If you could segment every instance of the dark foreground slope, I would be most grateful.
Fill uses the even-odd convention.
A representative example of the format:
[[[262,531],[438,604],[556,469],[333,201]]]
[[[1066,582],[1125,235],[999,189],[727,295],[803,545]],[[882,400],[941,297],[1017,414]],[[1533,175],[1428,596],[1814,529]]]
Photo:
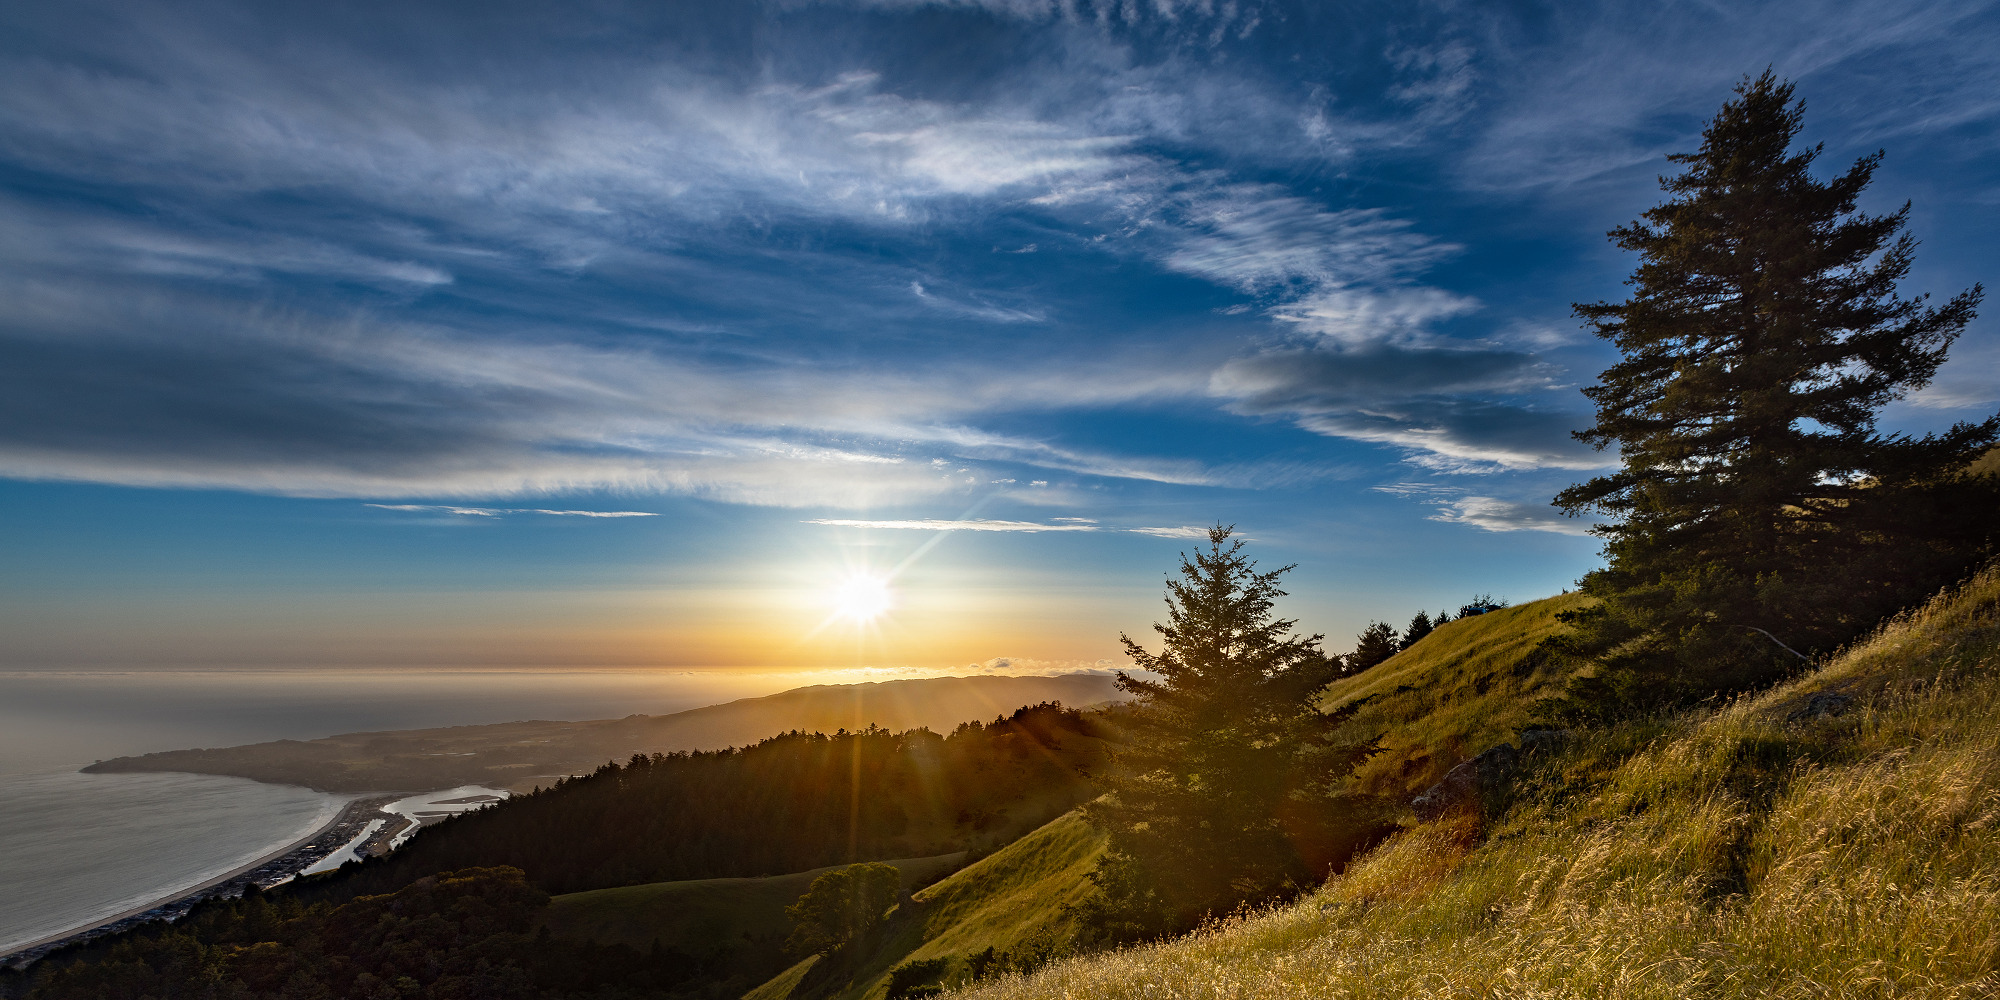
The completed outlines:
[[[779,732],[857,730],[872,724],[895,731],[923,728],[945,733],[964,721],[988,719],[1025,705],[1049,702],[1086,706],[1122,698],[1108,675],[1072,674],[1049,677],[955,677],[810,687],[667,715],[580,722],[535,721],[421,730],[351,733],[307,741],[285,740],[228,748],[179,750],[106,760],[83,769],[92,772],[177,771],[238,776],[338,792],[439,789],[465,784],[486,784],[521,791],[637,753],[652,754],[742,746]]]
[[[1057,963],[1032,976],[983,985],[966,1000],[1106,1000],[1163,996],[1259,1000],[1300,997],[1579,996],[1632,998],[1897,997],[1973,998],[2000,995],[2000,568],[1990,568],[1966,587],[1898,620],[1820,669],[1784,686],[1728,705],[1574,736],[1566,748],[1533,758],[1494,813],[1408,829],[1303,900],[1178,941]]]

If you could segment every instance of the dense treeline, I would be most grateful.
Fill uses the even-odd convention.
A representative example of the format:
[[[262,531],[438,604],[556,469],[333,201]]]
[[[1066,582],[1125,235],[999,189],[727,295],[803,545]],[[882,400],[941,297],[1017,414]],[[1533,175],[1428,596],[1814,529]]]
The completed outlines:
[[[634,757],[426,830],[395,854],[303,891],[333,898],[392,889],[429,873],[501,864],[522,869],[534,885],[555,893],[659,881],[772,875],[858,861],[991,849],[1094,795],[1088,776],[1104,760],[1109,733],[1102,718],[1046,702],[984,724],[967,722],[947,737],[922,729],[893,733],[877,727],[831,735],[793,731],[738,749]]]
[[[585,997],[601,1000],[660,996],[735,997],[745,985],[718,975],[727,955],[692,956],[665,945],[646,950],[563,940],[532,930],[549,897],[512,868],[486,868],[444,873],[420,879],[392,894],[362,897],[340,905],[259,894],[204,906],[176,924],[157,924],[90,951],[89,961],[46,960],[27,976],[9,976],[0,991],[41,1000],[140,1000],[144,998],[215,998],[219,1000],[440,1000],[466,998],[562,1000]]]

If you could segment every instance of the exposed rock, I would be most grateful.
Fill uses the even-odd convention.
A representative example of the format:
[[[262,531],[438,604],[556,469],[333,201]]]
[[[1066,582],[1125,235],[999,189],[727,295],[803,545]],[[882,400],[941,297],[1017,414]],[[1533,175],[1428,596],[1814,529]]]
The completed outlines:
[[[1420,820],[1428,822],[1456,809],[1476,803],[1483,793],[1498,788],[1512,772],[1521,753],[1510,744],[1501,744],[1453,768],[1437,783],[1415,798],[1411,804]]]
[[[1512,744],[1502,744],[1456,766],[1439,781],[1413,800],[1412,807],[1421,821],[1431,821],[1459,808],[1475,805],[1482,796],[1502,787],[1515,769],[1520,758],[1559,744],[1572,735],[1568,729],[1533,729],[1520,732],[1521,747],[1517,750]]]

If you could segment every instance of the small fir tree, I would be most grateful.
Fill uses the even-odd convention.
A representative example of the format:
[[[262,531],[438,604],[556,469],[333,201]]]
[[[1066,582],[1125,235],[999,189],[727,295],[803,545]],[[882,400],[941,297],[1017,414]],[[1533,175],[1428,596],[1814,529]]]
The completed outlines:
[[[1369,669],[1385,661],[1397,653],[1401,648],[1396,630],[1386,622],[1374,621],[1356,637],[1357,643],[1355,650],[1345,658],[1345,673],[1352,674]]]
[[[1168,623],[1154,625],[1164,644],[1157,654],[1122,635],[1129,657],[1152,678],[1120,673],[1117,685],[1136,697],[1127,744],[1106,783],[1111,794],[1090,808],[1090,815],[1110,833],[1110,849],[1093,876],[1101,892],[1093,922],[1113,941],[1190,928],[1203,917],[1315,884],[1377,829],[1370,800],[1344,793],[1340,783],[1378,749],[1374,740],[1349,737],[1339,731],[1348,714],[1322,714],[1316,702],[1338,668],[1318,647],[1322,637],[1291,635],[1295,622],[1273,616],[1278,577],[1292,567],[1258,573],[1227,526],[1210,530],[1207,548],[1182,558],[1178,576],[1167,581]]]
[[[1427,613],[1420,609],[1413,617],[1400,641],[1400,649],[1408,649],[1433,631],[1435,626]]]
[[[1882,216],[1855,210],[1883,154],[1868,155],[1828,182],[1809,173],[1820,147],[1793,149],[1803,114],[1790,85],[1768,73],[1744,83],[1705,130],[1699,151],[1669,157],[1683,172],[1661,180],[1669,199],[1609,236],[1641,257],[1626,300],[1577,305],[1577,314],[1623,355],[1585,394],[1597,405],[1596,423],[1576,436],[1621,458],[1618,471],[1566,489],[1554,501],[1568,513],[1604,512],[1607,567],[1584,578],[1582,589],[1600,603],[1568,617],[1577,627],[1569,649],[1599,662],[1592,700],[1658,702],[1756,683],[1813,652],[1830,650],[1963,572],[1990,548],[1995,479],[1962,474],[2000,432],[2000,417],[1916,439],[1876,431],[1881,407],[1931,379],[1982,297],[1978,285],[1938,306],[1897,296],[1917,245],[1904,231],[1909,206]]]

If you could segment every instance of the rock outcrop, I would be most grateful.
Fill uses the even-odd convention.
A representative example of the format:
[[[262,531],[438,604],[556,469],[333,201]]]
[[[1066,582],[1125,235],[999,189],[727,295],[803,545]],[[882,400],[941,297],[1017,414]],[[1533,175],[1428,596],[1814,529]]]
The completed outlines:
[[[1511,744],[1502,744],[1454,767],[1438,782],[1412,800],[1411,805],[1420,821],[1429,822],[1460,809],[1476,807],[1483,796],[1503,787],[1512,775],[1522,757],[1559,743],[1569,735],[1569,730],[1524,730],[1519,737],[1521,745],[1518,749]]]

